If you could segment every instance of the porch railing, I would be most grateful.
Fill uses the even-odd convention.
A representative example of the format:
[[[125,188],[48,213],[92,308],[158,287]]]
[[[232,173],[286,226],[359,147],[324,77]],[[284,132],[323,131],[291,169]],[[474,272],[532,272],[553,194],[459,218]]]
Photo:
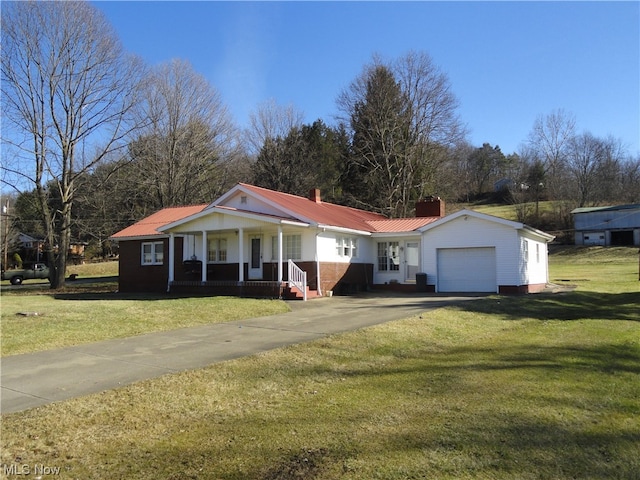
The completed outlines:
[[[293,261],[289,259],[288,262],[288,279],[289,283],[297,288],[302,292],[304,301],[308,300],[307,299],[307,273],[296,265]]]

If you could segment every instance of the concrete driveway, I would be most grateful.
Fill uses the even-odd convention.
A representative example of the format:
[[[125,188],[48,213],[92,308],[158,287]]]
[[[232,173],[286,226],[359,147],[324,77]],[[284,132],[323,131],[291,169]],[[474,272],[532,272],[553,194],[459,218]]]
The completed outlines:
[[[358,296],[323,298],[305,302],[289,302],[292,312],[220,324],[200,326],[105,341],[48,351],[5,357],[0,360],[1,413],[10,413],[122,386],[169,373],[204,367],[215,363],[335,334],[409,317],[430,310],[454,303],[471,300],[478,297],[455,297],[385,294],[368,294]]]

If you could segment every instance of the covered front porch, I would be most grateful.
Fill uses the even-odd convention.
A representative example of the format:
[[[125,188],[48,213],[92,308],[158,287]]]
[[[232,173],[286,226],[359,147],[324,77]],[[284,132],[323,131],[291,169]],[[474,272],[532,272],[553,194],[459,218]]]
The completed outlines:
[[[184,278],[192,276],[189,272],[179,278],[169,282],[168,291],[175,293],[195,293],[207,295],[220,295],[296,299],[306,300],[320,296],[318,290],[310,288],[307,272],[299,268],[293,261],[289,260],[286,265],[285,274],[283,280],[207,280]],[[201,273],[197,271],[197,276]]]
[[[211,211],[208,215],[185,224],[168,226],[168,275],[167,292],[193,292],[207,294],[253,296],[279,298],[292,298],[297,294],[302,298],[321,295],[317,282],[318,263],[315,250],[311,252],[308,244],[303,247],[303,239],[315,237],[309,231],[308,225],[282,218],[252,219]],[[314,261],[302,261],[303,255],[313,257]]]

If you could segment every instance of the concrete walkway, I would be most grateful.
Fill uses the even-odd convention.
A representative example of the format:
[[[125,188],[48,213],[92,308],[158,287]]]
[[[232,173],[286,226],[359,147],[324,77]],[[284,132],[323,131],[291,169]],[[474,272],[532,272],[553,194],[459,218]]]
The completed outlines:
[[[99,392],[170,373],[199,368],[216,363],[292,344],[310,341],[333,334],[357,329],[407,317],[456,302],[471,300],[476,297],[444,297],[436,296],[367,294],[359,296],[323,298],[305,302],[290,302],[291,312],[277,315],[142,335],[123,339],[110,340],[55,350],[5,357],[0,360],[1,413],[10,413],[76,397]]]

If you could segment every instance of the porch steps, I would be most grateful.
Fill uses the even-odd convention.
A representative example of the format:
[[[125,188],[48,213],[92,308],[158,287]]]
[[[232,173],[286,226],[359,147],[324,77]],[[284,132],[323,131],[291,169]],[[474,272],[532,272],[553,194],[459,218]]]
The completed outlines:
[[[290,300],[303,300],[304,297],[302,292],[296,287],[291,285],[289,285],[284,288],[283,293],[283,298]],[[307,294],[307,300],[320,297],[317,290],[310,290],[308,286],[306,286]]]

